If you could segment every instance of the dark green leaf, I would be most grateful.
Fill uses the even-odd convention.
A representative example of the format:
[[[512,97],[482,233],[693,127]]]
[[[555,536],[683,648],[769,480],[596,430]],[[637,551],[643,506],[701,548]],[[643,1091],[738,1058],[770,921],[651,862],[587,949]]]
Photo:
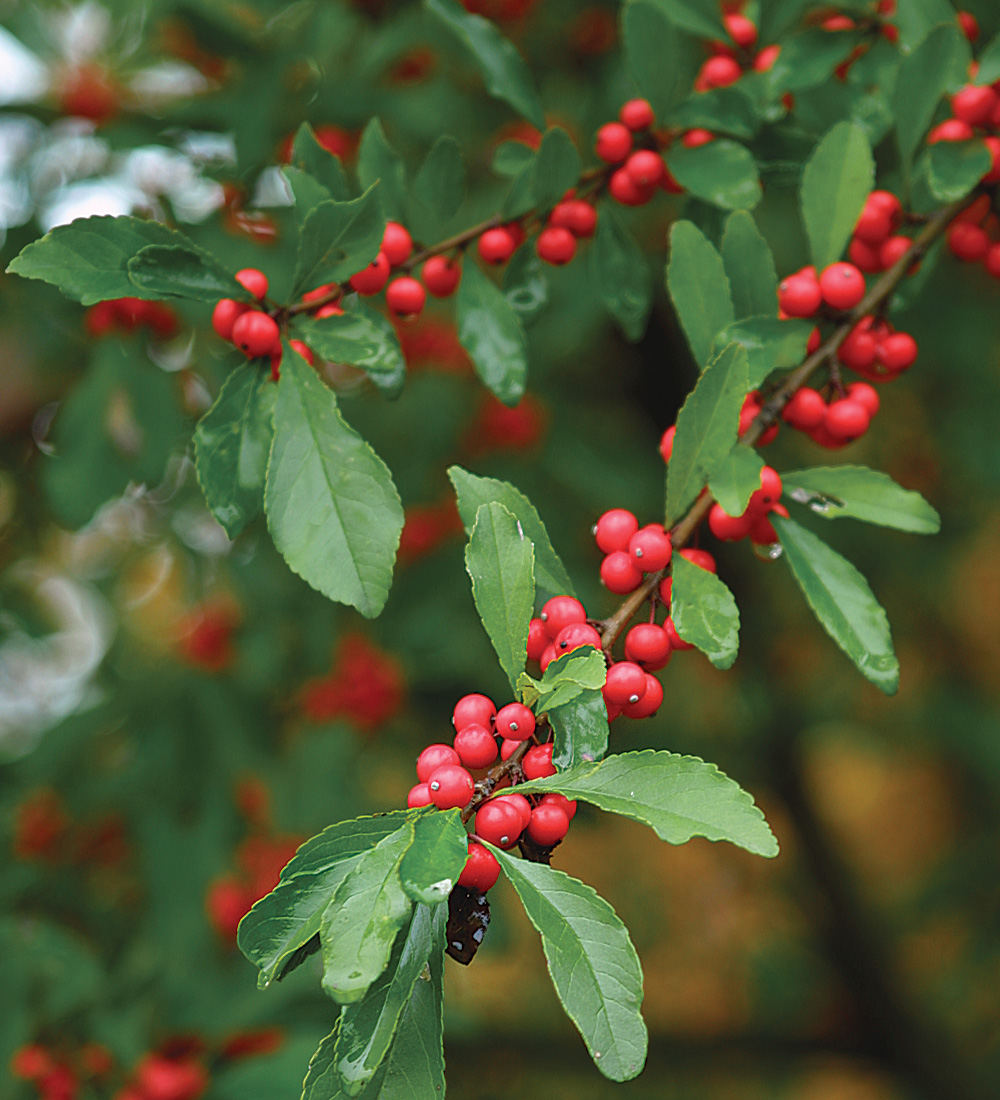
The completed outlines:
[[[897,140],[902,160],[907,168],[933,119],[938,103],[956,79],[962,80],[968,56],[968,46],[957,25],[953,22],[932,29],[914,50],[901,61],[891,104],[896,121]]]
[[[730,590],[717,576],[677,554],[672,563],[671,613],[675,627],[679,635],[705,653],[716,668],[727,669],[731,667],[738,654],[740,621],[738,608]]]
[[[465,554],[466,567],[472,582],[472,592],[477,610],[497,654],[500,664],[513,688],[524,669],[529,622],[534,605],[534,553],[532,544],[515,516],[500,503],[493,502],[479,505]]]
[[[709,362],[715,335],[735,320],[729,284],[721,256],[707,238],[691,221],[678,221],[672,227],[670,233],[670,256],[666,271],[667,288],[697,365],[702,368]]]
[[[518,316],[503,294],[475,263],[466,263],[463,268],[463,275],[458,291],[457,313],[459,341],[468,353],[481,380],[502,402],[510,406],[516,405],[524,393],[527,373],[527,352],[525,336]]]
[[[258,365],[248,364],[237,367],[227,377],[214,404],[198,423],[194,436],[196,474],[210,511],[232,540],[263,510],[265,477],[273,434],[272,415],[278,388],[271,382],[270,374]]]
[[[599,1071],[611,1080],[622,1081],[637,1077],[646,1060],[648,1037],[640,1012],[643,993],[641,966],[626,929],[611,906],[587,885],[548,865],[519,859],[490,846],[522,902],[529,919],[540,935],[552,982],[566,1012],[579,1031]]]
[[[871,149],[864,131],[858,124],[844,121],[836,124],[820,141],[804,168],[800,196],[803,221],[810,244],[812,261],[819,270],[840,259],[874,184],[875,170]]]
[[[728,456],[718,467],[710,479],[709,485],[712,494],[724,510],[731,516],[741,516],[746,508],[751,494],[761,487],[761,473],[764,463],[757,451],[753,448],[738,444],[731,449]]]
[[[963,198],[971,192],[991,169],[992,161],[991,153],[983,141],[977,140],[961,142],[938,142],[928,147],[928,181],[931,192],[942,203],[953,202]]]
[[[993,83],[1000,78],[1000,34],[994,36],[979,54],[977,58],[979,66],[978,72],[971,82],[977,85],[985,85]]]
[[[321,203],[333,200],[334,196],[331,191],[313,176],[295,167],[285,166],[281,170],[294,199],[294,214],[301,228],[304,224],[307,218]],[[344,199],[339,201],[347,201],[350,197],[349,190]]]
[[[388,141],[380,121],[377,117],[371,119],[363,132],[358,151],[358,177],[362,188],[369,190],[378,183],[378,195],[382,211],[386,218],[401,222],[405,220],[406,202],[406,185],[405,166],[401,158]]]
[[[828,519],[850,517],[879,525],[919,534],[936,534],[940,529],[940,517],[933,507],[917,492],[905,489],[884,473],[861,466],[840,466],[836,467],[817,467],[783,473],[782,478],[785,493],[792,499],[809,506],[816,514]]]
[[[388,468],[363,439],[341,418],[334,394],[290,347],[286,347],[274,412],[274,440],[267,474],[265,506],[273,542],[292,570],[330,599],[356,607],[368,619],[378,615],[387,600],[404,514]]]
[[[659,118],[665,117],[674,103],[682,87],[682,72],[677,63],[675,37],[672,27],[662,8],[646,0],[630,0],[621,9],[621,34],[627,68],[641,93],[650,103]]]
[[[458,210],[465,198],[465,171],[458,142],[449,135],[443,135],[437,140],[425,159],[414,182],[414,192],[442,222],[447,222]]]
[[[590,251],[590,271],[598,296],[610,315],[617,321],[627,339],[636,342],[643,336],[652,304],[652,281],[645,256],[632,235],[615,212],[606,204],[601,208],[594,243]]]
[[[745,349],[731,344],[707,366],[678,415],[672,453],[667,472],[667,515],[673,523],[683,515],[718,468],[726,459],[737,438],[739,415],[747,390],[747,359]]]
[[[954,8],[949,0],[898,0],[895,19],[904,53],[914,48],[937,25],[954,23],[956,16]]]
[[[520,318],[526,322],[533,318],[545,307],[549,299],[549,285],[543,266],[532,243],[525,243],[514,254],[506,266],[502,279],[503,294]]]
[[[694,35],[720,38],[725,41],[728,37],[715,5],[705,3],[701,0],[652,0],[656,7],[663,11],[675,26]]]
[[[344,281],[373,261],[378,253],[384,231],[385,219],[379,199],[380,185],[368,190],[357,199],[347,202],[323,201],[310,212],[304,222],[300,237],[293,289],[295,295],[322,284]]]
[[[544,212],[556,204],[567,190],[576,186],[579,180],[582,166],[580,155],[568,133],[562,127],[553,127],[545,131],[533,162],[531,184],[532,197],[535,207]]]
[[[885,612],[872,593],[867,581],[855,567],[811,532],[792,521],[772,514],[772,519],[780,538],[786,560],[809,605],[823,628],[853,662],[862,674],[886,694],[894,694],[898,688],[899,666],[893,649],[889,625]]]
[[[667,153],[667,164],[676,181],[693,195],[713,205],[729,210],[750,209],[759,204],[762,194],[759,173],[752,154],[746,147],[736,142],[722,138],[691,149],[678,142]]]
[[[758,855],[772,857],[778,854],[778,845],[760,810],[754,805],[752,797],[716,767],[696,757],[648,750],[610,755],[601,762],[577,767],[543,779],[533,780],[518,788],[526,793],[556,791],[650,826],[659,838],[672,844],[683,844],[697,835],[714,841],[725,840]]]
[[[784,320],[772,316],[762,317],[750,317],[727,326],[715,336],[712,353],[717,354],[733,342],[746,350],[748,358],[748,388],[755,389],[774,371],[798,366],[805,359],[807,344],[814,327],[813,322],[795,318]]]
[[[500,176],[513,177],[519,176],[534,160],[535,150],[522,142],[514,140],[508,140],[500,143],[495,150],[491,164],[492,171]]]
[[[605,684],[607,668],[603,654],[591,646],[584,646],[564,654],[548,664],[540,682],[523,672],[519,675],[515,687],[524,703],[539,713],[563,706],[588,690],[599,690]]]
[[[147,245],[127,262],[128,276],[136,288],[147,295],[159,298],[175,297],[216,303],[220,298],[246,298],[246,291],[226,269],[207,253],[179,246]]]
[[[478,15],[468,13],[454,0],[424,0],[425,6],[459,37],[472,54],[483,74],[487,90],[495,97],[507,103],[541,131],[545,128],[545,119],[531,72],[525,60],[510,41],[502,35],[490,21]]]
[[[747,139],[754,137],[760,129],[760,120],[753,100],[739,87],[726,87],[695,93],[676,106],[670,114],[671,124],[687,129],[702,127],[710,129],[714,133],[721,133]]]
[[[769,246],[757,227],[752,215],[745,211],[736,211],[727,219],[721,247],[724,268],[730,284],[733,307],[736,319],[758,316],[777,317],[777,275],[774,260]]]
[[[829,32],[816,28],[789,37],[782,44],[781,52],[772,68],[762,76],[765,85],[776,98],[787,92],[801,92],[829,82],[836,66],[847,58],[862,37],[858,33]]]
[[[509,191],[501,206],[500,215],[506,219],[514,219],[519,218],[533,210],[534,203],[532,188],[534,176],[534,162],[532,161],[514,178]]]
[[[337,201],[347,201],[351,196],[349,186],[340,160],[321,145],[309,123],[303,122],[296,133],[292,148],[290,166],[312,177]]]
[[[400,878],[404,891],[410,898],[427,906],[436,905],[446,900],[464,867],[468,855],[467,835],[458,809],[430,813],[416,819],[414,842],[404,856],[400,868]]]
[[[561,770],[583,763],[601,760],[607,753],[610,735],[607,709],[601,690],[586,690],[569,702],[549,710],[549,719],[554,735],[553,764]]]

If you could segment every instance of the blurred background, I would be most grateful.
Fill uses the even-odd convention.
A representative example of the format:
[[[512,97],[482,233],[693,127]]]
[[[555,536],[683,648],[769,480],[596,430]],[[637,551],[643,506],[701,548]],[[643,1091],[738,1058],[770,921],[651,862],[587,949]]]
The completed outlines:
[[[403,804],[421,747],[447,737],[454,700],[472,690],[506,701],[503,678],[472,604],[446,466],[509,479],[535,502],[591,614],[607,615],[617,602],[600,587],[590,525],[608,506],[630,507],[647,523],[662,517],[665,472],[656,447],[697,374],[661,286],[667,227],[681,215],[713,228],[709,209],[666,196],[627,219],[645,249],[657,292],[645,337],[627,344],[600,308],[585,260],[536,276],[546,306],[529,319],[530,392],[514,411],[487,395],[458,344],[447,301],[401,332],[410,374],[401,398],[389,403],[350,370],[330,374],[345,416],[389,463],[408,515],[394,586],[384,614],[371,623],[317,595],[285,567],[259,521],[231,544],[205,508],[188,453],[190,434],[230,366],[200,304],[183,303],[139,317],[87,311],[42,284],[0,275],[0,941],[3,959],[0,1066],[28,1042],[54,1050],[82,1082],[47,1085],[46,1100],[114,1096],[150,1051],[189,1052],[210,1072],[209,1099],[295,1097],[309,1057],[334,1017],[309,965],[262,994],[235,943],[235,925],[304,838],[334,821]],[[888,612],[903,670],[899,696],[888,700],[863,681],[812,619],[783,563],[706,539],[742,609],[742,647],[734,669],[719,673],[697,652],[679,652],[664,672],[665,704],[654,720],[614,723],[613,748],[667,748],[713,760],[761,803],[783,849],[773,862],[704,840],[670,848],[642,827],[583,807],[553,863],[594,885],[630,927],[644,968],[651,1057],[642,1077],[621,1087],[599,1077],[551,991],[537,937],[503,883],[492,893],[493,924],[472,966],[446,965],[446,1052],[451,1095],[789,1100],[890,1100],[1000,1096],[1000,506],[999,291],[983,272],[940,257],[892,319],[920,341],[918,365],[890,388],[871,432],[834,459],[882,468],[941,511],[943,532],[933,539],[798,515],[862,569]],[[295,261],[288,196],[276,166],[302,120],[350,167],[361,129],[376,114],[412,172],[441,132],[459,137],[471,186],[451,232],[491,214],[508,184],[488,169],[500,141],[538,137],[493,99],[447,35],[415,3],[166,0],[67,4],[0,2],[0,236],[3,265],[40,233],[83,214],[138,212],[175,222],[234,267],[259,266],[276,282]],[[631,91],[617,47],[617,6],[573,0],[480,0],[534,64],[549,121],[565,125],[583,150]],[[789,134],[762,138],[765,198],[755,214],[785,274],[807,260],[781,140],[807,148],[829,123],[802,107]],[[778,471],[828,461],[807,439],[784,430],[766,454]],[[968,0],[987,42],[1000,27],[994,4]],[[0,1097],[29,1098],[39,1090],[1,1070]],[[863,94],[848,80],[823,96]]]

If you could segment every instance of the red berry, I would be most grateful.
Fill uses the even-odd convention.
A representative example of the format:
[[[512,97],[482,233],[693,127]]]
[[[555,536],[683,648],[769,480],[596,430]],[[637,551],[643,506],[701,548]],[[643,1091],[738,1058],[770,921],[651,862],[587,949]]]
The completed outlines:
[[[546,648],[539,660],[539,664],[543,674],[549,665],[561,655],[552,642]]]
[[[531,818],[532,806],[525,796],[515,793],[510,793],[497,796],[490,801],[497,802],[512,806],[519,815],[522,831],[526,827]]]
[[[781,50],[781,46],[776,44],[765,47],[756,54],[753,63],[753,69],[757,72],[766,72],[771,70],[776,62]]]
[[[753,21],[741,14],[733,12],[723,16],[723,22],[728,33],[733,42],[742,49],[750,49],[755,45],[758,35],[758,30]]]
[[[985,86],[966,85],[952,97],[952,109],[956,118],[974,127],[989,127],[1000,100],[993,88]]]
[[[539,805],[554,805],[561,809],[565,814],[568,820],[572,820],[577,810],[577,801],[568,799],[564,795],[554,792],[550,792],[543,795],[539,801]]]
[[[655,116],[652,107],[648,101],[644,99],[637,98],[628,101],[620,107],[619,116],[620,121],[631,132],[647,129],[655,123]]]
[[[891,267],[901,259],[911,250],[913,243],[912,239],[903,235],[896,235],[888,239],[881,247],[879,251],[880,260],[884,270]]]
[[[149,1100],[193,1100],[203,1092],[209,1083],[206,1071],[199,1063],[186,1059],[172,1059],[156,1054],[149,1054],[140,1062],[135,1071],[135,1084],[141,1094]]]
[[[519,747],[524,743],[506,739],[502,741],[500,748],[500,757],[502,761],[508,760]]]
[[[646,690],[641,698],[637,703],[624,705],[622,712],[627,717],[634,719],[639,719],[651,716],[656,713],[663,701],[663,689],[658,679],[654,676],[647,674],[646,679]]]
[[[549,217],[549,225],[568,229],[576,238],[590,238],[595,231],[597,222],[597,209],[589,203],[578,199],[560,201],[553,209]]]
[[[459,731],[472,724],[477,724],[491,730],[496,713],[496,708],[493,702],[483,694],[473,693],[464,696],[457,702],[453,712],[452,722],[455,729]]]
[[[352,289],[362,296],[372,296],[378,294],[383,288],[388,280],[390,272],[390,264],[384,253],[380,251],[372,262],[360,271],[350,277],[349,284]]]
[[[518,740],[525,740],[533,735],[536,723],[535,717],[532,711],[521,703],[513,702],[501,708],[497,713],[495,721],[496,732],[505,739]]]
[[[872,245],[879,245],[889,237],[893,230],[893,216],[882,202],[873,202],[870,195],[854,230],[854,236],[866,243]]]
[[[872,419],[877,413],[880,406],[880,398],[874,387],[864,382],[854,382],[847,386],[846,392],[849,399],[856,401],[867,409]]]
[[[987,271],[993,278],[1000,279],[1000,244],[995,244],[990,247],[984,260],[984,264]]]
[[[621,705],[636,702],[641,698],[646,689],[645,672],[639,665],[631,661],[618,661],[609,668],[603,691],[604,698],[612,704]]]
[[[828,409],[824,428],[837,440],[855,440],[866,432],[870,424],[871,417],[867,408],[859,402],[847,398],[831,403]]]
[[[417,316],[423,309],[426,299],[425,287],[416,279],[408,276],[403,276],[392,281],[389,285],[386,292],[386,304],[393,315],[400,318],[412,318]]]
[[[751,541],[756,545],[769,546],[779,542],[777,534],[771,522],[766,515],[758,515],[754,521],[750,534]]]
[[[536,240],[536,253],[542,261],[555,265],[562,265],[571,261],[576,253],[576,239],[569,229],[556,226],[549,226],[541,231]]]
[[[575,623],[584,623],[586,619],[586,612],[582,603],[573,597],[569,596],[557,596],[549,599],[542,607],[540,617],[550,638],[554,640],[565,627]]]
[[[818,281],[815,277],[799,273],[786,279],[779,285],[778,292],[779,308],[790,317],[812,317],[822,304],[823,297]]]
[[[632,148],[632,136],[630,131],[626,126],[616,122],[611,122],[604,125],[598,130],[595,145],[597,156],[607,164],[618,164],[625,160]]]
[[[944,142],[960,142],[969,140],[975,135],[972,127],[965,122],[957,118],[953,118],[944,121],[933,128],[928,134],[926,140],[928,145]]]
[[[977,263],[982,261],[989,250],[991,243],[989,236],[981,226],[960,222],[955,224],[949,229],[947,237],[948,247],[955,256],[965,262]]]
[[[635,565],[631,556],[627,551],[615,551],[605,557],[600,566],[600,575],[603,582],[610,592],[617,594],[625,594],[635,590],[642,583],[643,574]]]
[[[550,847],[560,842],[565,836],[569,828],[569,820],[566,814],[558,805],[540,803],[533,809],[531,821],[526,830],[529,837],[539,845],[545,847]]]
[[[963,34],[970,42],[974,42],[978,39],[980,32],[980,28],[976,17],[970,13],[960,10],[957,14],[957,19]]]
[[[495,737],[486,727],[473,723],[465,726],[455,735],[453,745],[463,765],[471,769],[487,768],[496,761],[498,751]]]
[[[657,153],[650,150],[638,150],[630,155],[624,165],[624,170],[638,188],[645,189],[659,186],[664,178],[666,169],[662,157]]]
[[[783,492],[783,486],[781,476],[771,467],[766,465],[762,468],[760,488],[751,493],[748,509],[758,511],[766,511],[780,500]]]
[[[601,637],[596,629],[585,623],[572,623],[561,630],[554,642],[555,647],[560,655],[584,646],[591,646],[601,649]]]
[[[599,549],[606,554],[616,551],[627,551],[630,539],[638,530],[638,520],[632,512],[621,508],[608,510],[599,518],[593,530],[596,543]]]
[[[697,148],[705,145],[715,140],[715,136],[713,132],[703,128],[694,128],[685,132],[681,138],[681,144],[686,148]]]
[[[693,648],[693,644],[686,641],[679,635],[673,622],[672,617],[668,617],[664,622],[663,629],[669,639],[671,650],[685,650]]]
[[[522,760],[522,769],[527,779],[542,778],[556,774],[556,769],[552,763],[553,744],[550,742],[544,745],[534,746],[528,750]]]
[[[739,80],[742,75],[742,68],[735,59],[723,55],[710,58],[704,62],[696,81],[696,88],[699,84],[703,89],[721,88],[731,85]]]
[[[826,408],[826,403],[818,391],[809,387],[802,387],[791,396],[782,413],[783,418],[792,426],[801,430],[808,430],[821,424],[825,418]]]
[[[41,1100],[76,1100],[79,1090],[79,1082],[75,1073],[68,1065],[60,1064],[55,1066],[36,1083]],[[207,1082],[198,1080],[193,1089],[190,1084],[184,1084],[183,1091],[177,1090],[168,1097],[164,1095],[160,1100],[190,1100],[202,1092]]]
[[[221,299],[216,305],[213,310],[211,321],[214,331],[225,340],[231,340],[234,325],[236,320],[250,309],[247,304],[230,299]]]
[[[665,568],[671,559],[672,547],[670,535],[661,527],[654,525],[647,525],[636,532],[629,541],[628,552],[635,566],[645,573],[657,572]]]
[[[316,362],[312,351],[302,340],[293,339],[289,341],[290,346],[311,366]]]
[[[436,769],[429,778],[428,785],[433,803],[440,809],[460,808],[465,806],[473,796],[474,785],[471,775],[463,766],[447,764]]]
[[[856,238],[850,242],[848,250],[848,257],[851,262],[862,271],[866,273],[879,273],[884,270],[881,258],[880,248]]]
[[[29,1044],[16,1049],[11,1057],[9,1065],[10,1072],[13,1077],[23,1080],[33,1080],[42,1077],[51,1071],[54,1067],[53,1059],[46,1048],[38,1044]]]
[[[868,370],[875,363],[878,347],[878,340],[875,333],[871,330],[872,319],[869,315],[853,327],[839,348],[837,354],[840,361],[853,370],[864,371]]]
[[[497,227],[485,231],[479,237],[477,246],[480,257],[486,262],[492,264],[501,264],[506,262],[514,252],[517,246],[516,239],[509,227]]]
[[[431,256],[422,266],[422,278],[427,291],[435,297],[444,298],[450,296],[458,287],[461,277],[461,267],[458,259],[450,260],[443,256]]]
[[[550,641],[543,621],[539,618],[532,618],[529,623],[529,629],[527,643],[527,656],[529,660],[539,660]]]
[[[881,342],[878,353],[878,360],[884,368],[892,373],[896,373],[906,369],[917,359],[918,347],[914,338],[907,333],[898,332],[888,335]]]
[[[500,875],[500,864],[488,849],[470,839],[468,843],[468,857],[457,882],[467,889],[477,891],[485,894],[494,886]]]
[[[659,450],[664,462],[669,463],[672,452],[673,443],[676,430],[676,426],[671,426],[665,430],[661,438],[659,446]]]
[[[509,849],[515,845],[523,829],[520,813],[516,807],[498,799],[494,799],[480,807],[475,816],[475,832],[478,837],[500,848]]]
[[[902,216],[902,205],[900,199],[892,192],[880,189],[876,189],[870,193],[865,203],[877,206],[887,212],[895,225]]]
[[[612,198],[623,205],[630,206],[636,206],[643,205],[651,199],[655,191],[655,187],[641,186],[636,184],[625,168],[620,168],[612,173],[608,183],[608,191]]]
[[[707,551],[695,548],[687,548],[680,551],[681,556],[701,568],[714,574],[717,570],[716,563],[714,557]]]
[[[662,668],[668,663],[672,650],[670,639],[665,630],[655,624],[639,624],[629,629],[625,639],[625,655],[628,660],[642,667],[644,671]]]
[[[268,354],[281,336],[277,323],[268,315],[253,309],[239,316],[234,323],[232,333],[233,343],[252,359]]]
[[[422,782],[413,786],[408,793],[407,800],[407,806],[410,808],[415,808],[431,804],[432,800],[429,788],[426,782]]]
[[[387,221],[381,245],[381,249],[392,267],[397,267],[408,259],[412,252],[413,246],[412,237],[405,227],[395,221]]]
[[[839,262],[830,265],[820,274],[819,283],[822,296],[826,303],[835,309],[848,310],[858,305],[864,297],[866,286],[863,274],[851,263]]]
[[[258,269],[248,268],[237,272],[235,278],[246,290],[258,300],[262,300],[266,297],[269,284],[266,275]]]
[[[416,764],[416,772],[419,782],[426,783],[429,779],[431,774],[438,768],[447,764],[456,765],[460,763],[459,755],[452,746],[440,743],[427,746],[418,756]]]
[[[714,536],[723,541],[738,541],[748,536],[753,522],[753,517],[746,513],[739,516],[731,516],[717,503],[712,506],[708,518],[709,528]]]

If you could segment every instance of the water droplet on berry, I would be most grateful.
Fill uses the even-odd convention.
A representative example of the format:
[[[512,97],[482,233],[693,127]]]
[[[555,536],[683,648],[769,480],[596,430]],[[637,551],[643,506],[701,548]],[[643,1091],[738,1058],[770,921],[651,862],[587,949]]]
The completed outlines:
[[[510,732],[516,732],[519,728],[517,722],[510,722],[509,726]]]
[[[629,704],[636,704],[639,700],[639,696],[634,693],[629,697]]]
[[[760,560],[767,561],[774,561],[780,558],[783,553],[783,548],[780,543],[764,544],[759,544],[753,543],[753,549],[754,553]]]

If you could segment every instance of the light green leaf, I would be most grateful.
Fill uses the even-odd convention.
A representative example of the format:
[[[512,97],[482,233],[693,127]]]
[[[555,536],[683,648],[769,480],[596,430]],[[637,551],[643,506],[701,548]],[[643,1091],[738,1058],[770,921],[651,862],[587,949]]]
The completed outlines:
[[[812,511],[826,519],[848,517],[879,525],[919,534],[936,534],[940,529],[940,515],[919,493],[903,488],[885,473],[861,466],[839,466],[835,467],[816,467],[782,473],[784,493],[794,500],[810,507]]]
[[[666,271],[667,287],[696,363],[701,369],[708,363],[716,334],[734,321],[735,317],[730,287],[721,256],[707,238],[691,221],[678,221],[672,227],[670,233],[670,256]]]
[[[561,770],[583,763],[602,759],[607,753],[610,735],[607,709],[601,690],[585,690],[569,702],[557,707],[550,707],[548,714],[554,737],[553,764]]]
[[[589,886],[545,864],[526,861],[489,846],[521,900],[529,920],[540,934],[552,983],[567,1014],[578,1029],[599,1071],[611,1080],[624,1081],[636,1077],[644,1067],[649,1039],[640,1012],[643,993],[641,967],[627,930],[611,906]]]
[[[677,182],[692,194],[710,204],[728,210],[751,209],[757,206],[762,196],[759,174],[753,155],[745,146],[725,138],[719,138],[707,144],[690,148],[677,141],[666,154],[667,165]]]
[[[146,245],[127,262],[128,276],[136,288],[148,295],[159,298],[174,297],[202,301],[216,302],[221,298],[246,298],[246,291],[226,269],[208,253],[181,246]]]
[[[513,407],[524,394],[527,372],[527,352],[525,335],[518,316],[503,294],[475,263],[466,263],[463,268],[463,276],[457,293],[457,316],[459,341],[468,353],[481,380],[503,403]]]
[[[769,246],[757,227],[752,215],[746,211],[737,211],[727,218],[721,249],[725,272],[729,280],[735,317],[740,319],[758,316],[777,317],[777,275],[774,260]]]
[[[465,554],[466,567],[472,582],[472,592],[476,607],[503,669],[513,688],[524,668],[529,623],[534,605],[534,553],[531,541],[525,534],[516,517],[501,504],[495,502],[479,505]]]
[[[424,161],[415,179],[414,192],[442,222],[447,222],[458,210],[465,198],[465,171],[458,142],[451,135],[443,135],[437,139]]]
[[[600,762],[580,766],[543,779],[532,780],[517,789],[526,793],[559,792],[572,799],[580,799],[602,809],[649,825],[661,840],[681,845],[697,835],[713,841],[725,840],[756,854],[773,858],[778,852],[777,842],[751,796],[715,766],[696,757],[649,749],[609,756]]]
[[[911,53],[903,58],[900,64],[891,104],[896,123],[897,142],[906,170],[933,119],[938,103],[955,81],[963,79],[968,56],[968,45],[954,21],[946,25],[934,27]]]
[[[389,143],[380,120],[376,116],[367,123],[361,139],[358,152],[358,178],[361,185],[367,191],[378,185],[378,197],[382,212],[386,218],[400,222],[405,220],[406,200],[406,182],[405,167],[402,159]]]
[[[548,664],[540,682],[522,671],[515,686],[523,703],[541,713],[551,708],[561,707],[588,690],[599,690],[605,684],[607,668],[603,654],[591,646],[583,646],[564,654]]]
[[[804,168],[800,196],[803,220],[810,245],[812,261],[820,271],[841,258],[875,181],[875,166],[870,146],[864,130],[858,123],[843,121],[833,126],[819,142]]]
[[[983,141],[977,140],[961,142],[938,142],[928,147],[928,181],[931,192],[935,198],[944,203],[957,201],[970,193],[990,170],[992,163],[991,153]]]
[[[507,482],[475,475],[455,464],[446,471],[455,489],[458,509],[467,534],[471,533],[479,507],[484,504],[495,502],[500,504],[516,517],[525,535],[533,544],[535,581],[540,595],[546,599],[554,595],[575,595],[572,583],[561,560],[554,550],[545,526],[534,507],[524,494]]]
[[[467,834],[458,808],[445,811],[429,813],[416,819],[414,842],[404,856],[400,866],[400,879],[405,893],[413,900],[431,906],[446,901],[464,867],[468,855]]]
[[[706,654],[716,668],[729,669],[738,655],[740,621],[738,608],[730,590],[716,575],[690,562],[678,553],[672,562],[671,615],[678,634]]]
[[[672,524],[683,515],[718,468],[726,459],[737,438],[740,410],[747,391],[747,359],[745,350],[737,345],[730,345],[708,365],[678,415],[671,459],[667,471],[667,514]]]
[[[291,569],[328,598],[355,607],[367,618],[379,615],[388,596],[403,520],[402,507],[388,468],[363,439],[341,418],[334,394],[290,347],[286,347],[273,417],[274,435],[266,482],[265,505],[271,538]]]
[[[577,185],[582,167],[580,154],[565,129],[557,126],[545,131],[533,162],[531,181],[531,191],[534,204],[540,211],[547,211],[559,201],[567,190]]]
[[[736,444],[709,480],[709,486],[713,496],[729,516],[738,516],[744,513],[752,493],[761,487],[761,472],[765,463],[754,448]]]
[[[225,529],[230,539],[234,539],[263,509],[265,477],[273,434],[272,415],[278,388],[271,382],[270,373],[250,363],[236,368],[227,377],[214,404],[199,421],[194,434],[195,466],[198,480],[211,513]]]
[[[855,567],[811,532],[792,521],[772,514],[771,518],[779,535],[786,560],[809,605],[823,628],[853,662],[862,674],[886,694],[891,695],[898,689],[899,665],[893,649],[889,624],[884,610],[875,598],[865,578]]]
[[[368,189],[362,196],[349,202],[323,201],[308,214],[301,230],[293,288],[294,295],[323,284],[344,281],[373,261],[378,254],[385,226],[385,218],[379,201],[379,185]]]
[[[627,339],[633,342],[638,341],[644,333],[652,305],[653,287],[646,257],[632,235],[608,203],[601,209],[593,245],[590,250],[590,272],[599,298],[607,311],[618,323]]]
[[[668,18],[659,6],[646,0],[629,0],[620,10],[621,34],[627,68],[641,93],[650,103],[658,117],[665,118],[683,88],[683,74],[677,62],[676,36]]]
[[[748,357],[748,389],[755,389],[774,371],[796,367],[805,360],[808,341],[815,325],[810,321],[796,318],[781,320],[772,316],[763,317],[757,316],[743,319],[727,326],[715,335],[712,352],[717,355],[732,343],[745,349]]]

